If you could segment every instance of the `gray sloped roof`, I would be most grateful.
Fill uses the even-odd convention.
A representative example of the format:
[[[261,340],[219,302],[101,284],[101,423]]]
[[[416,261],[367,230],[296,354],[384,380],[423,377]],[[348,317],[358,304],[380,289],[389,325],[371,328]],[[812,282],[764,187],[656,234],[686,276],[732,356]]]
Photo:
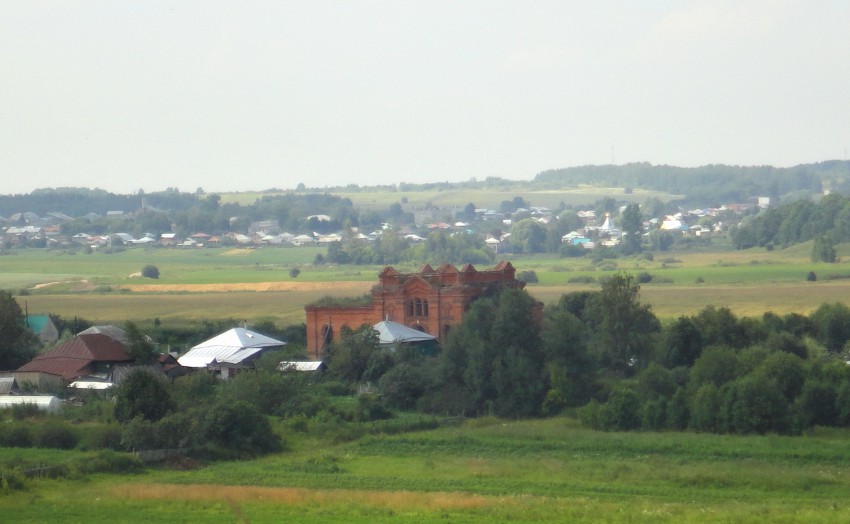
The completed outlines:
[[[377,323],[373,327],[379,334],[379,342],[382,344],[407,343],[429,341],[434,340],[437,338],[429,334],[403,325],[389,320]]]
[[[78,335],[91,334],[103,334],[109,336],[109,337],[122,343],[127,343],[127,338],[126,333],[123,329],[113,325],[101,325],[97,326],[93,326],[78,333]]]
[[[213,362],[222,363],[239,364],[267,348],[285,345],[285,342],[242,328],[234,328],[197,345],[192,348],[184,355],[177,360],[181,366],[198,368],[205,367]]]

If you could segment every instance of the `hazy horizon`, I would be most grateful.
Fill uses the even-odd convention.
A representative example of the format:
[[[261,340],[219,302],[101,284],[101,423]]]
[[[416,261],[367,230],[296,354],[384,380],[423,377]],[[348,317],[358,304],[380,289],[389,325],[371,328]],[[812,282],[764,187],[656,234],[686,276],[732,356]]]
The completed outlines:
[[[676,1],[524,2],[471,0],[455,2],[145,2],[4,2],[0,30],[3,73],[0,114],[2,118],[1,193],[13,194],[51,187],[91,187],[124,194],[176,187],[183,191],[227,192],[312,187],[478,180],[491,176],[524,181],[549,168],[640,162],[695,167],[709,164],[790,166],[846,158],[850,137],[850,67],[845,56],[850,47],[850,4],[825,0]]]

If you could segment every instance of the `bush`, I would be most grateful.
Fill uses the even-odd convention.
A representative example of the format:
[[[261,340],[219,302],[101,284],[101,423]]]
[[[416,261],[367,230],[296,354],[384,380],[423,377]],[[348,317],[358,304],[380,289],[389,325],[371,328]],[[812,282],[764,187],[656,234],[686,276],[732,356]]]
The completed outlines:
[[[141,275],[146,278],[158,279],[160,275],[159,269],[155,266],[151,265],[146,265],[142,270]]]
[[[6,428],[4,431],[0,431],[0,446],[7,447],[32,447],[33,443],[32,433],[29,427],[21,424],[16,424],[10,428]]]
[[[806,281],[812,282],[817,281],[817,277],[815,272],[813,271],[809,271],[806,278]]]
[[[42,448],[63,449],[72,449],[76,446],[79,439],[78,435],[69,427],[65,424],[57,421],[42,425],[36,432],[34,442],[36,447]]]
[[[39,410],[37,405],[33,403],[25,403],[21,404],[16,404],[11,407],[12,418],[16,421],[21,421],[30,418],[40,417],[42,414]]]
[[[110,450],[103,450],[95,454],[77,462],[75,467],[78,472],[83,474],[103,472],[106,473],[128,473],[141,471],[142,467],[142,463],[135,456],[124,453],[120,453]]]
[[[516,278],[521,281],[527,283],[538,283],[539,281],[538,277],[535,271],[531,270],[532,271],[520,271]]]
[[[78,445],[81,450],[102,450],[107,449],[116,451],[121,449],[121,429],[116,425],[102,425],[87,428],[81,437]]]
[[[278,435],[273,432],[269,419],[248,403],[241,401],[216,404],[208,410],[201,422],[204,440],[209,444],[207,449],[214,455],[237,457],[257,455],[282,450],[282,443]]]
[[[19,471],[4,466],[0,466],[0,493],[8,493],[12,491],[21,490],[25,488],[25,478]]]
[[[640,284],[645,284],[651,282],[653,279],[653,275],[647,272],[639,272],[636,277],[636,281]]]

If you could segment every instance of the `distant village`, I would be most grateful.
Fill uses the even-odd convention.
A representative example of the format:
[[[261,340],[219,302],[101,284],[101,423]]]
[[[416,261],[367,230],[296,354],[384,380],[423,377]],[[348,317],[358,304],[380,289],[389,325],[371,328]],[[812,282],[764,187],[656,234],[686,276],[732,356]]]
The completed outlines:
[[[145,206],[135,213],[109,211],[104,216],[93,213],[80,217],[71,217],[60,212],[49,212],[41,215],[31,212],[21,212],[0,218],[2,248],[29,247],[64,249],[81,247],[94,250],[118,246],[150,246],[184,248],[231,246],[255,247],[266,246],[307,246],[324,245],[345,240],[373,241],[389,230],[394,230],[410,243],[424,242],[431,231],[472,233],[481,232],[486,245],[495,252],[511,235],[511,227],[523,219],[530,219],[548,228],[566,213],[579,217],[582,225],[563,234],[561,238],[562,243],[592,249],[599,245],[610,247],[619,245],[624,233],[617,225],[616,217],[627,207],[623,204],[612,218],[609,212],[600,217],[594,209],[569,210],[558,213],[546,207],[520,207],[510,213],[484,208],[476,208],[473,215],[464,214],[463,219],[448,222],[437,220],[434,210],[414,212],[416,224],[396,224],[385,221],[378,230],[362,231],[357,227],[325,234],[315,231],[283,231],[278,220],[271,219],[255,221],[242,231],[199,231],[183,236],[173,232],[147,233],[137,236],[124,232],[98,234],[81,232],[70,235],[64,232],[63,225],[74,221],[125,221],[146,212],[157,211]],[[744,212],[770,206],[770,198],[758,198],[756,202],[727,204],[719,207],[678,211],[672,214],[645,219],[642,233],[658,230],[698,237],[710,236],[722,232],[729,220],[736,221]],[[315,214],[304,217],[304,224],[328,224],[332,219],[326,214]]]

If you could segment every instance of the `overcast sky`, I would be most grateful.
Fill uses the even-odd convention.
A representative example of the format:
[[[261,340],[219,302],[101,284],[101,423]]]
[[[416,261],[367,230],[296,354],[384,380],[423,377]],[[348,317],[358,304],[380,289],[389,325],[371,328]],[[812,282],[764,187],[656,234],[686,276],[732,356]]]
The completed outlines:
[[[121,193],[176,187],[183,191],[237,191],[353,184],[361,185],[482,179],[491,176],[528,180],[541,170],[580,165],[636,162],[693,166],[715,163],[786,166],[846,157],[850,141],[850,2],[818,0],[688,1],[663,0],[511,1],[237,1],[161,2],[0,0],[0,194],[21,193],[44,187],[97,187]]]

